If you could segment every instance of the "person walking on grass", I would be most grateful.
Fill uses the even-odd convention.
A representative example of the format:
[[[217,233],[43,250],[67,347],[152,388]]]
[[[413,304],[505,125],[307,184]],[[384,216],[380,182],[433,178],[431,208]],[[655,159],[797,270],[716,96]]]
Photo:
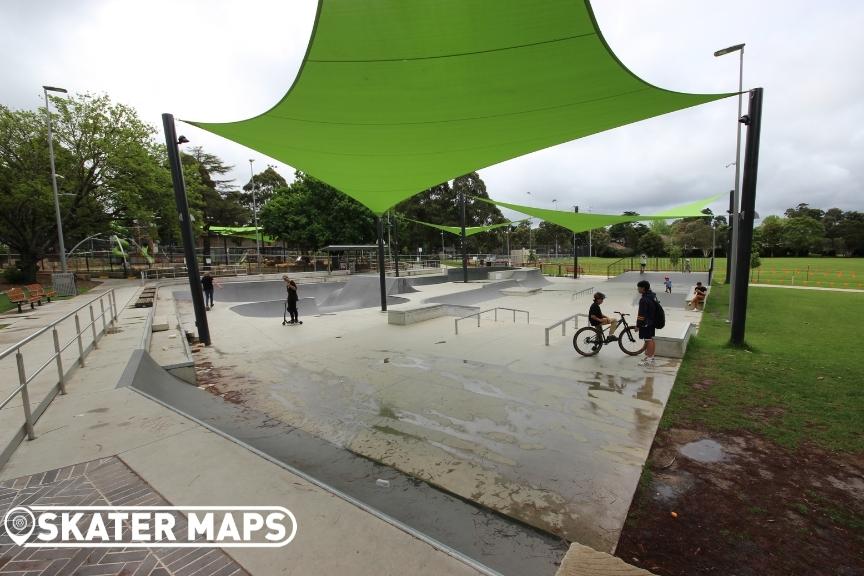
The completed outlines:
[[[654,340],[655,330],[655,319],[657,307],[657,300],[656,295],[652,292],[648,281],[642,280],[637,283],[637,289],[641,295],[637,316],[637,326],[639,330],[639,337],[646,342],[645,357],[639,362],[639,366],[650,368],[655,367],[655,344]]]
[[[648,263],[648,259],[646,254],[642,253],[640,257],[640,274],[644,274],[646,272],[646,268]]]
[[[618,321],[603,315],[600,305],[604,302],[606,296],[602,293],[597,291],[594,295],[592,304],[589,309],[589,323],[595,327],[602,331],[602,326],[607,324],[611,327],[605,341],[607,343],[618,340],[614,333],[618,325]]]

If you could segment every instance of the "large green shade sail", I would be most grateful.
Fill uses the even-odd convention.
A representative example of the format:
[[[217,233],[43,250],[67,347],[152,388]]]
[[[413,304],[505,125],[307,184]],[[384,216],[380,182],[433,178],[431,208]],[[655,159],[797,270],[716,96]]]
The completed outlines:
[[[587,0],[320,0],[311,40],[295,84],[273,108],[251,119],[227,123],[191,122],[195,125],[291,165],[334,186],[380,214],[398,202],[428,188],[477,169],[541,149],[623,125],[722,98],[730,94],[697,95],[667,91],[648,84],[626,69],[611,52],[601,35]]]

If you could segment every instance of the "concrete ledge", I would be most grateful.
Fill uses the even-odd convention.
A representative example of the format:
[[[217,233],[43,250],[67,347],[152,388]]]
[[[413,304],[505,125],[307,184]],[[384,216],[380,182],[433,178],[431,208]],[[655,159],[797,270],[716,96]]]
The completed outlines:
[[[157,332],[166,331],[170,328],[168,320],[166,316],[155,316],[153,320],[151,328],[152,332]]]
[[[444,304],[427,303],[423,304],[417,304],[407,305],[388,309],[388,324],[401,325],[407,325],[442,316],[447,314],[446,307]]]
[[[619,558],[610,555],[573,542],[570,547],[555,576],[653,576],[653,573],[626,563]]]
[[[670,358],[683,358],[686,352],[686,348],[693,331],[693,325],[689,323],[671,322],[673,323],[667,323],[666,327],[656,333],[654,340],[656,345],[655,355]]]
[[[537,294],[541,292],[543,288],[510,287],[512,288],[506,288],[499,290],[502,294],[510,296],[528,296]]]

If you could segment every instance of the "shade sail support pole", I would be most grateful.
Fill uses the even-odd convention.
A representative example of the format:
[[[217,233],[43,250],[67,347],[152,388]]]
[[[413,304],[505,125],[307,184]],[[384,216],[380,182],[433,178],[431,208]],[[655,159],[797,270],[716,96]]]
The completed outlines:
[[[211,344],[209,329],[205,308],[203,292],[196,258],[194,235],[185,185],[182,172],[174,118],[172,114],[166,113],[162,115],[168,158],[171,171],[176,203],[179,217],[187,270],[199,340],[207,346]]]
[[[755,213],[755,200],[759,157],[763,88],[756,88],[750,92],[748,115],[742,118],[742,122],[748,126],[746,140],[741,203],[740,207],[741,211],[739,221],[741,225],[737,246],[736,273],[732,287],[735,305],[732,318],[731,341],[733,346],[743,347],[745,340],[745,328],[754,219]]]
[[[384,233],[382,216],[378,214],[377,219],[378,249],[378,259],[379,277],[380,289],[381,311],[386,313],[387,309],[386,284],[385,267],[384,246],[383,237]]]
[[[468,283],[468,272],[467,268],[468,264],[466,234],[466,197],[465,192],[463,189],[461,192],[461,217],[460,215],[462,259],[463,277],[463,282]]]

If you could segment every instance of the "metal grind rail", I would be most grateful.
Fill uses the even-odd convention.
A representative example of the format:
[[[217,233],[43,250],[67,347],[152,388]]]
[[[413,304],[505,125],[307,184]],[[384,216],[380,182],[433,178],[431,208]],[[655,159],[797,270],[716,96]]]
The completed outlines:
[[[545,328],[545,345],[550,346],[550,332],[558,326],[561,325],[561,335],[566,336],[566,325],[568,321],[573,320],[574,322],[574,331],[578,326],[578,317],[589,318],[588,314],[578,313],[560,320],[557,322]]]
[[[502,307],[493,308],[484,310],[473,313],[466,316],[455,319],[454,325],[455,329],[455,334],[459,335],[459,322],[477,316],[477,326],[480,327],[480,318],[483,313],[494,312],[494,320],[498,321],[498,310],[502,310],[511,311],[513,314],[513,321],[516,322],[516,314],[517,312],[526,314],[526,323],[530,325],[530,313],[525,310]]]
[[[85,366],[85,358],[91,349],[97,349],[99,340],[106,332],[109,326],[115,324],[119,313],[113,288],[75,309],[0,353],[0,361],[14,354],[17,366],[18,385],[11,394],[0,403],[0,410],[6,407],[20,392],[24,414],[24,423],[0,454],[0,468],[6,463],[16,448],[25,437],[32,441],[36,438],[34,424],[44,412],[58,393],[66,394],[65,382],[67,373],[63,365],[62,353],[77,342],[78,352],[77,360],[80,366]],[[25,347],[50,331],[52,335],[54,352],[46,361],[28,375],[24,357]],[[57,367],[57,381],[32,412],[28,387],[42,372],[54,363]],[[61,343],[58,327],[61,323],[74,317],[75,335],[65,343]],[[92,340],[85,348],[84,337],[89,330]]]
[[[584,295],[594,294],[595,287],[590,287],[584,289],[577,292],[573,292],[571,296],[571,300],[578,299]]]

